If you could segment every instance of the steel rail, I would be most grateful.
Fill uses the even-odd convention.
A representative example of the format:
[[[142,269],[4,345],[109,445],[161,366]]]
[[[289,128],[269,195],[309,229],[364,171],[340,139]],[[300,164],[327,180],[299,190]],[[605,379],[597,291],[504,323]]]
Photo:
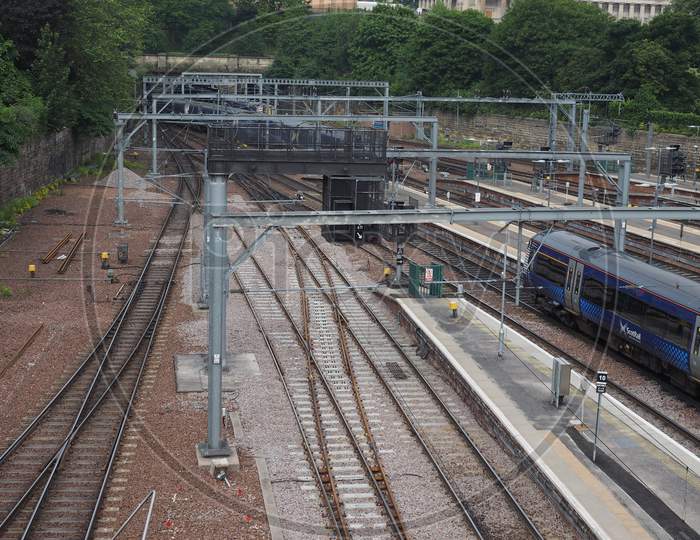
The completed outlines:
[[[357,291],[351,289],[353,295],[364,310],[389,339],[393,346],[406,362],[413,370],[432,396],[439,404],[453,425],[472,449],[506,495],[513,507],[527,525],[535,538],[541,539],[542,535],[513,495],[501,477],[481,451],[471,437],[464,429],[459,421],[453,414],[447,405],[440,397],[436,389],[432,386],[406,353],[393,335]],[[303,230],[303,234],[319,256],[336,272],[346,286],[351,288],[352,284],[335,262],[325,253],[307,231]],[[340,306],[337,307],[348,325],[348,320]],[[380,378],[388,390],[390,388],[386,380],[380,374]],[[351,333],[359,345],[360,341],[350,328]],[[369,358],[369,354],[363,346],[364,354]],[[375,367],[375,372],[379,374],[379,370]]]
[[[93,390],[113,346],[119,331],[138,294],[142,290],[145,276],[150,267],[156,252],[155,247],[149,255],[140,274],[136,285],[108,331],[89,356],[64,385],[25,432],[1,457],[3,462],[29,433],[40,419],[44,416],[55,402],[74,381],[107,338],[111,333],[112,338],[108,347],[82,403],[70,432],[57,452],[50,460],[20,501],[0,525],[0,528],[7,523],[17,509],[45,475],[49,467],[53,464],[53,470],[32,513],[29,524],[25,530],[23,537],[27,535],[46,495],[49,486],[68,445],[76,435],[78,429],[82,427],[100,405],[113,386],[137,352],[145,336],[150,332],[149,346],[144,356],[144,364],[153,338],[153,324],[154,318],[159,317],[163,307],[165,296],[161,294],[160,300],[156,305],[151,319],[119,370],[87,415],[83,416],[86,405],[93,394]],[[157,246],[170,223],[174,214],[175,205],[173,205],[161,228],[155,245]],[[172,282],[172,278],[177,266],[179,252],[171,269],[170,279],[164,285],[167,293]],[[98,507],[102,492],[111,468],[107,467],[104,481],[94,508],[93,517]],[[134,386],[130,406],[136,391],[143,367],[143,362]],[[126,417],[124,416],[118,438],[120,439]],[[183,233],[180,246],[182,247],[185,235]]]
[[[388,507],[389,503],[372,472],[371,467],[346,417],[331,385],[315,357],[310,343],[304,339],[304,334],[292,317],[282,299],[265,273],[256,257],[251,254],[250,259],[264,278],[270,288],[276,300],[285,314],[296,334],[300,344],[309,356],[314,366],[334,408],[353,445],[370,481],[390,520],[395,532],[399,537],[403,538],[400,529],[394,519],[393,514]],[[246,250],[248,246],[238,229],[234,227],[233,230]]]
[[[503,480],[464,428],[422,373],[408,356],[396,339],[366,303],[357,290],[353,290],[351,283],[333,260],[322,250],[318,244],[303,227],[298,227],[300,231],[313,248],[319,258],[332,268],[338,274],[345,285],[349,287],[357,300],[364,310],[388,338],[393,346],[412,369],[440,406],[462,437],[494,478],[514,509],[519,515],[535,538],[541,539],[542,535],[513,495]],[[366,349],[350,327],[349,322],[342,309],[338,304],[334,303],[338,313],[344,320],[346,326],[379,378],[387,389],[436,467],[441,477],[455,497],[478,536],[482,538],[481,530],[455,490],[445,473],[439,465],[437,457],[433,454],[429,447],[405,409],[377,367]],[[308,269],[318,287],[322,288],[315,275]],[[295,249],[284,229],[283,231],[291,247]],[[324,292],[326,296],[330,298],[330,293]],[[295,250],[297,257],[301,258],[299,253]]]
[[[608,384],[614,391],[628,399],[637,405],[643,410],[666,424],[696,446],[700,448],[700,437],[670,417],[636,395],[614,379],[608,378]],[[521,332],[530,340],[545,348],[550,354],[561,357],[581,368],[592,379],[595,375],[596,371],[585,363],[568,352],[547,340],[536,332],[506,313],[505,317],[510,326]],[[492,306],[475,295],[467,291],[463,291],[464,295],[468,297],[470,302],[475,304],[493,316],[500,317],[500,309]],[[433,258],[441,260],[458,272],[474,277],[474,274],[460,267],[455,267],[452,263],[436,254],[425,250],[416,244],[411,244],[418,249],[425,252]],[[535,306],[527,302],[523,302],[521,296],[521,306],[540,317],[545,318],[544,313]],[[485,286],[500,294],[500,287],[487,282]],[[643,367],[626,360],[627,364],[637,369],[643,369]],[[515,298],[511,288],[506,294],[512,302]],[[498,254],[497,250],[474,243],[478,246]],[[377,254],[369,250],[365,250],[370,254],[379,258]],[[465,259],[465,255],[453,254],[456,256]],[[487,269],[495,275],[500,275],[496,272]],[[586,339],[591,339],[584,334],[580,334]],[[387,247],[382,247],[391,253]],[[605,353],[612,354],[612,350]],[[445,246],[440,246],[443,250]]]
[[[85,237],[86,233],[82,232],[76,239],[66,258],[61,265],[57,271],[58,274],[62,274],[66,272],[70,265],[79,247],[82,243]]]
[[[41,260],[42,264],[46,264],[52,261],[56,256],[61,247],[62,247],[69,241],[72,236],[72,233],[67,233],[64,238],[59,241]]]
[[[279,359],[279,354],[262,322],[258,313],[253,304],[247,289],[243,284],[236,271],[233,275],[241,291],[252,314],[268,350],[269,351],[293,414],[302,439],[302,443],[311,467],[319,487],[320,491],[330,515],[333,519],[333,527],[338,537],[342,539],[343,535],[331,502],[328,498],[328,493],[323,487],[323,482],[320,471],[315,461],[313,452],[303,426],[302,422],[288,386],[285,373]]]

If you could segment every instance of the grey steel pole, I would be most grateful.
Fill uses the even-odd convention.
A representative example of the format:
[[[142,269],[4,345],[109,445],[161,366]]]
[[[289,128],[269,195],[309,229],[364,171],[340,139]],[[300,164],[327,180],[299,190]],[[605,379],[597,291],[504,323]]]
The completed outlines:
[[[553,152],[556,147],[557,118],[558,112],[557,104],[553,102],[550,106],[550,115],[549,124],[548,141],[548,145]]]
[[[116,145],[117,155],[117,190],[116,205],[117,215],[114,224],[117,225],[126,225],[127,223],[124,213],[124,152],[125,148],[124,133],[124,123],[120,121],[117,125]]]
[[[577,206],[583,206],[584,202],[584,194],[586,175],[586,163],[585,158],[581,158],[579,165],[579,170],[577,202]],[[580,152],[588,152],[588,139],[587,141],[590,110],[584,108],[582,116],[582,129],[580,145]]]
[[[422,101],[421,97],[423,92],[417,91],[416,110],[416,116],[421,117],[423,112]],[[424,126],[422,122],[418,122],[416,125],[416,140],[424,140]]]
[[[571,106],[568,131],[568,140],[567,149],[572,152],[575,151],[576,145],[577,112],[576,102],[574,102]],[[567,171],[569,172],[573,171],[573,161],[570,160],[567,166]]]
[[[645,174],[647,178],[650,178],[651,174],[652,155],[651,155],[653,144],[654,135],[653,128],[653,123],[649,121],[648,125],[647,140],[645,162]]]
[[[503,254],[504,258],[503,260],[502,283],[501,308],[501,312],[499,333],[498,358],[503,358],[504,350],[505,330],[504,326],[505,310],[506,282],[507,260],[508,235],[506,230],[506,242],[504,243]]]
[[[624,161],[622,174],[619,178],[618,195],[618,205],[622,207],[627,207],[629,204],[629,188],[631,169],[631,161]],[[624,252],[625,236],[625,224],[622,220],[616,219],[614,227],[614,233],[615,251]]]
[[[228,277],[229,263],[227,251],[227,228],[213,228],[205,233],[209,235],[210,254],[209,259],[209,300],[210,306],[208,318],[208,437],[206,442],[200,443],[199,450],[204,457],[226,456],[231,454],[231,450],[227,442],[222,436],[222,367],[225,362],[226,346],[226,312],[228,293]],[[213,175],[210,180],[209,194],[210,198],[209,205],[212,216],[226,214],[227,200],[227,178],[222,175]]]
[[[522,239],[523,225],[520,220],[518,223],[517,256],[516,267],[516,282],[515,301],[515,305],[519,306],[520,304],[521,274],[522,270],[521,255],[522,257]]]
[[[388,85],[385,89],[383,104],[383,115],[388,118],[389,112],[389,89]],[[389,122],[385,120],[384,125],[384,129],[388,130],[389,128]]]
[[[203,221],[202,242],[200,260],[200,292],[199,307],[203,309],[208,307],[209,296],[207,284],[208,260],[210,247],[209,242],[209,225],[211,213],[209,204],[211,200],[211,196],[209,192],[210,188],[210,179],[205,166],[205,171],[203,175],[204,190]]]
[[[152,131],[151,135],[152,143],[152,152],[151,173],[154,177],[158,174],[157,155],[157,122],[154,116],[152,123]],[[152,102],[152,113],[155,115],[157,112],[157,104],[155,98]]]
[[[436,207],[436,194],[437,172],[437,165],[438,157],[430,157],[429,180],[429,194],[428,207]],[[437,122],[433,122],[431,126],[431,143],[433,151],[438,149],[438,126]]]
[[[595,427],[594,438],[594,443],[592,459],[594,463],[596,461],[597,449],[598,431],[599,427],[600,409],[601,402],[602,398],[602,393],[598,393],[597,407]]]

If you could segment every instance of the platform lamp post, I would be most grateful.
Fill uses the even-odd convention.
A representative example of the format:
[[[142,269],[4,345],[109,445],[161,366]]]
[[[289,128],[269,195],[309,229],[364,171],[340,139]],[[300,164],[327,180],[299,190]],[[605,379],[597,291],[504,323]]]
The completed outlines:
[[[508,245],[508,233],[510,225],[509,221],[501,230],[505,229],[505,240],[503,248],[503,262],[502,277],[501,306],[499,333],[499,340],[497,357],[502,360],[504,353],[505,331],[505,312],[506,306],[505,302],[506,294],[506,289]]]
[[[226,228],[209,226],[209,229],[204,231],[205,239],[205,248],[209,250],[208,263],[209,310],[208,315],[209,334],[208,339],[208,435],[206,441],[197,446],[202,457],[224,457],[231,454],[231,450],[226,440],[222,435],[222,369],[225,363],[226,345],[226,310],[228,294],[228,281],[229,263],[227,249],[228,234]],[[219,174],[209,176],[209,189],[204,191],[210,198],[204,202],[210,213],[210,217],[225,214],[227,209],[227,176]]]

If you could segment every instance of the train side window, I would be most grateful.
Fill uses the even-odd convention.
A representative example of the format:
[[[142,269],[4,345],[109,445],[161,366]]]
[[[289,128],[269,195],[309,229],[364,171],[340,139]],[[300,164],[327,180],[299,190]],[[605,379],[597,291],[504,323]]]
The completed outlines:
[[[574,295],[579,295],[580,286],[581,278],[581,272],[579,269],[576,273],[575,282]]]
[[[619,314],[626,319],[639,324],[644,320],[644,315],[647,307],[645,303],[630,295],[624,292],[618,295],[618,304],[617,309]]]
[[[647,309],[645,319],[645,326],[648,331],[660,337],[666,337],[668,330],[671,325],[669,325],[670,320],[668,315],[655,307],[649,306]]]
[[[584,285],[582,294],[583,298],[601,307],[604,305],[604,286],[598,280],[591,278],[586,278],[584,281]]]

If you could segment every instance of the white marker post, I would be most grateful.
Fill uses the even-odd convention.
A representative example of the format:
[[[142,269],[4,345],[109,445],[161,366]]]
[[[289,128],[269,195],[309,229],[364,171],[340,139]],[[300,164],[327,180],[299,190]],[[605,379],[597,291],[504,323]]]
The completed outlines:
[[[596,375],[596,392],[598,396],[594,438],[594,443],[592,459],[595,464],[597,452],[597,445],[599,425],[600,409],[602,395],[606,392],[606,388],[608,375],[606,371],[598,371]]]

